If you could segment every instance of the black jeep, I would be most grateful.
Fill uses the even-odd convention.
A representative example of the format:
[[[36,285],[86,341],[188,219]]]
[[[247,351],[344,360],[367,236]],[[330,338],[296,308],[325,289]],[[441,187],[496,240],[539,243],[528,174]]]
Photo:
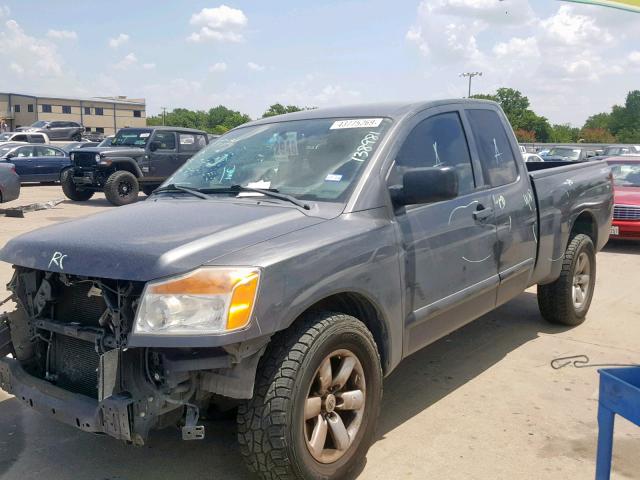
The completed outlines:
[[[103,191],[108,201],[117,206],[133,203],[138,198],[139,189],[148,195],[187,160],[209,142],[205,131],[175,127],[150,127],[148,128],[124,128],[118,131],[112,142],[111,147],[78,149],[70,152],[72,166],[61,174],[61,180],[63,191],[68,198],[75,201],[86,201],[97,191]]]

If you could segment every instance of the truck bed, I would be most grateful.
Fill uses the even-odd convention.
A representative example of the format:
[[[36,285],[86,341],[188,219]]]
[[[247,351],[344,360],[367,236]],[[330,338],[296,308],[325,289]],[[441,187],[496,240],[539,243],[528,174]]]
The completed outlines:
[[[600,250],[606,243],[608,239],[613,209],[611,170],[603,160],[590,162],[543,162],[526,164],[536,200],[538,216],[538,254],[531,284],[542,284],[554,281],[559,275],[570,233],[577,220],[584,223],[585,229],[594,224],[593,233],[596,250]]]

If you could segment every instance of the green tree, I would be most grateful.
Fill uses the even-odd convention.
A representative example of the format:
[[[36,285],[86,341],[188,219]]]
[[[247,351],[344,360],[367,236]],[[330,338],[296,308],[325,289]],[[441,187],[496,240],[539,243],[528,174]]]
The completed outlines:
[[[609,131],[609,128],[611,117],[610,113],[602,112],[588,117],[584,124],[583,129],[604,129]]]
[[[289,105],[285,106],[279,103],[272,104],[263,114],[262,118],[285,114],[305,110],[305,108],[293,105]]]
[[[579,128],[573,127],[569,124],[554,124],[551,130],[549,141],[555,143],[574,143],[578,141],[580,132]]]
[[[224,106],[220,105],[212,108],[208,111],[199,110],[195,111],[183,108],[178,108],[166,113],[164,120],[164,124],[169,125],[204,130],[210,133],[214,133],[221,134],[227,131],[251,120],[249,116],[240,112],[232,110]],[[163,115],[155,115],[147,118],[147,125],[152,126],[163,125]]]

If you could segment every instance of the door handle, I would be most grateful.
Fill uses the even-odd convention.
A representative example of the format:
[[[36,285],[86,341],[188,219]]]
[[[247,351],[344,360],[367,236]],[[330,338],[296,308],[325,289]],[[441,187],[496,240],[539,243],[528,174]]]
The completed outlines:
[[[486,220],[493,215],[493,208],[487,208],[485,207],[481,204],[479,204],[476,209],[472,214],[475,221],[482,222]]]

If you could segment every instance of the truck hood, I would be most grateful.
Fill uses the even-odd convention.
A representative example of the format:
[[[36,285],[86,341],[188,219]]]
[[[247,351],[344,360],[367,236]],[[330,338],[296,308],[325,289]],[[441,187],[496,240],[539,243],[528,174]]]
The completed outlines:
[[[614,200],[615,204],[630,205],[635,205],[640,206],[640,187],[626,187],[614,186]]]
[[[80,219],[60,223],[24,234],[9,241],[0,252],[0,260],[16,265],[41,270],[52,271],[92,277],[145,281],[192,270],[221,256],[326,220],[306,215],[297,209],[288,205],[245,203],[231,199],[211,201],[185,198],[149,200]]]
[[[135,147],[86,147],[88,148],[74,149],[70,152],[78,152],[82,153],[85,152],[94,154],[99,153],[105,156],[113,157],[122,156],[126,156],[131,157],[136,156],[140,156],[145,154],[145,150],[141,148]]]

